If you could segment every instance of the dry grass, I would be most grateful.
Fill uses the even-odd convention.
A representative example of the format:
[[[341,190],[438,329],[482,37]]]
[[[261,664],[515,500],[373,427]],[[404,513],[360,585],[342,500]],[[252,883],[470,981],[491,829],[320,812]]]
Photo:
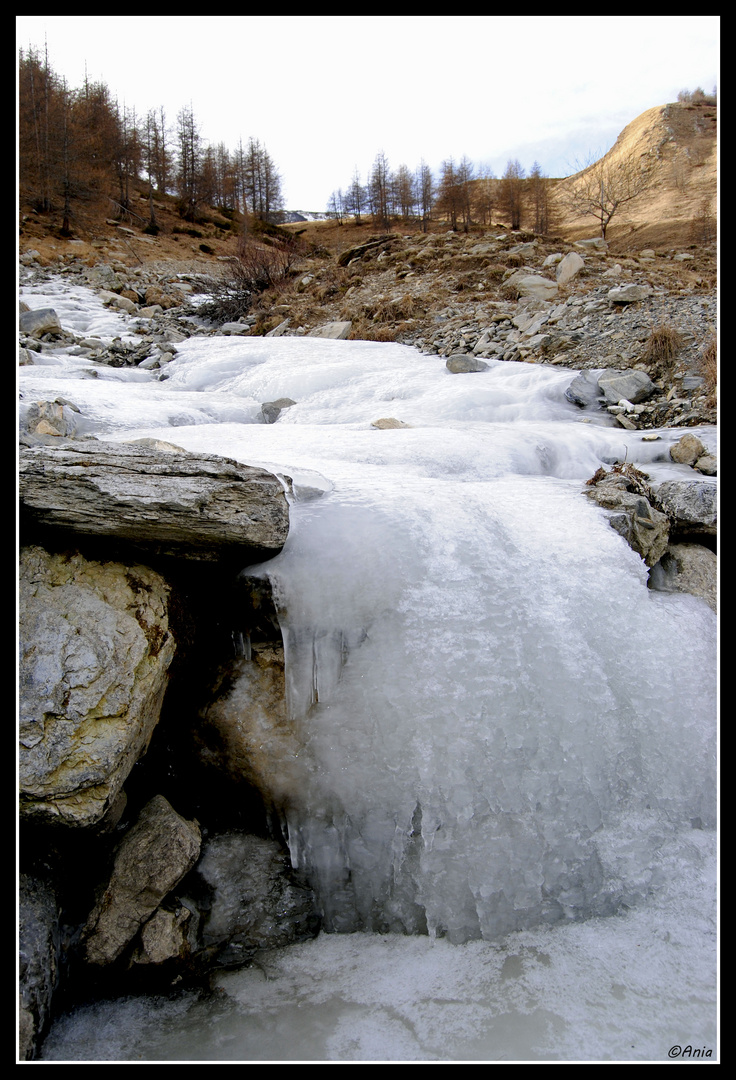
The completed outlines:
[[[664,375],[671,375],[674,370],[674,362],[683,342],[679,331],[668,323],[660,322],[657,326],[653,327],[646,344],[644,352],[644,359],[647,363],[656,367],[657,371]]]
[[[699,366],[704,379],[706,391],[708,398],[707,404],[711,407],[715,407],[717,402],[718,361],[717,350],[717,335],[713,331],[699,353]]]

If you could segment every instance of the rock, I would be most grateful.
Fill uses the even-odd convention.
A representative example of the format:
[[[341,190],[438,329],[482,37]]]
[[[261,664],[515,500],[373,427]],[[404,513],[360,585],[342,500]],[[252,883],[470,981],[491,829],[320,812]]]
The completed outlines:
[[[645,372],[636,369],[622,372],[608,371],[601,374],[598,383],[607,403],[612,404],[617,404],[623,399],[632,403],[639,403],[652,396],[656,389],[653,382]]]
[[[454,374],[459,373],[467,373],[480,372],[489,369],[489,365],[469,354],[456,354],[449,357],[446,362],[446,367],[449,372]]]
[[[706,454],[706,449],[701,440],[691,433],[687,433],[680,438],[674,445],[670,447],[670,458],[674,461],[681,464],[685,464],[693,466],[697,460]]]
[[[115,856],[112,874],[103,896],[89,917],[85,930],[85,949],[88,962],[98,965],[107,965],[119,958],[143,925],[157,909],[164,898],[182,879],[196,863],[200,851],[201,835],[197,823],[188,821],[177,814],[163,796],[157,794],[143,809],[135,824],[124,837]]]
[[[586,250],[592,250],[602,253],[606,253],[608,250],[608,244],[606,240],[601,237],[595,237],[582,240],[576,242],[574,246]]]
[[[319,918],[315,910],[313,892],[294,878],[288,859],[275,842],[241,833],[229,832],[212,838],[205,843],[197,871],[212,891],[211,907],[203,923],[202,938],[204,946],[219,949],[218,963],[224,966],[239,966],[260,950],[279,947],[315,936],[319,928]]]
[[[698,534],[716,536],[717,532],[717,483],[695,480],[675,480],[662,483],[654,489],[654,497],[656,504],[671,520],[673,529],[680,533]]]
[[[50,555],[39,547],[22,548],[19,581],[19,688],[20,702],[19,769],[21,816],[82,827],[97,824],[117,801],[130,770],[146,748],[158,719],[175,645],[168,627],[168,587],[159,574],[143,566],[93,562],[73,553]]]
[[[261,414],[264,423],[275,423],[283,410],[296,404],[295,400],[285,397],[269,402],[264,402],[261,406]]]
[[[349,337],[352,327],[352,321],[339,321],[327,323],[310,331],[307,336],[327,338],[338,340],[344,340]]]
[[[203,711],[195,735],[203,761],[239,783],[245,782],[258,790],[267,806],[277,804],[299,789],[303,780],[303,747],[296,724],[289,715],[286,702],[283,643],[276,640],[253,643],[246,656],[233,659],[222,668],[209,696],[209,703]]]
[[[55,310],[51,308],[42,308],[19,313],[19,329],[21,333],[38,336],[48,333],[62,333],[62,328]]]
[[[600,400],[602,392],[598,382],[600,373],[592,371],[583,371],[574,379],[565,391],[565,396],[568,401],[582,408],[596,406],[600,407]]]
[[[283,336],[290,324],[291,320],[290,318],[286,318],[273,329],[267,332],[265,336],[268,337],[276,337]]]
[[[28,434],[39,435],[50,435],[56,437],[73,437],[77,429],[77,416],[80,410],[70,402],[57,400],[53,402],[45,401],[31,403],[22,418],[22,427]]]
[[[654,566],[661,558],[667,547],[669,535],[669,521],[665,514],[652,507],[647,498],[638,492],[629,490],[630,486],[625,477],[614,473],[608,473],[596,484],[586,488],[586,495],[609,512],[610,524],[644,560],[649,567]]]
[[[160,907],[142,927],[140,937],[140,944],[133,958],[135,964],[161,964],[172,960],[185,961],[196,948],[196,929],[200,919],[186,906],[182,904],[177,906],[175,911],[168,911]]]
[[[608,293],[608,298],[612,303],[619,304],[627,304],[632,303],[646,299],[652,292],[651,287],[647,285],[629,284],[612,288]]]
[[[33,1057],[39,1037],[43,1034],[49,1019],[52,996],[58,982],[60,950],[59,915],[55,894],[49,885],[41,880],[21,873],[18,916],[19,950],[19,1058],[26,1061]]]
[[[372,422],[371,426],[380,430],[407,428],[413,426],[394,418],[382,418]]]
[[[527,274],[519,278],[515,278],[515,284],[520,297],[531,297],[544,300],[550,300],[556,297],[558,289],[557,283],[538,275],[531,275]]]
[[[219,327],[218,333],[227,336],[250,336],[251,328],[250,324],[237,322],[226,322]]]
[[[676,543],[669,546],[657,565],[653,567],[649,586],[659,591],[671,591],[683,592],[698,596],[705,600],[713,610],[717,611],[717,585],[718,559],[714,552],[702,545],[694,543]]]
[[[127,314],[132,314],[136,312],[137,308],[137,304],[132,300],[122,295],[104,290],[101,290],[99,295],[105,306],[113,307],[122,311]]]
[[[162,453],[144,445],[107,443],[92,440],[20,449],[21,528],[30,524],[52,527],[73,533],[125,541],[145,552],[201,561],[217,561],[228,555],[243,565],[275,555],[283,547],[288,531],[288,506],[281,482],[269,472],[212,455]]]
[[[584,266],[584,261],[580,255],[576,252],[570,252],[557,264],[556,277],[558,285],[565,285],[575,277],[581,271]]]
[[[693,467],[697,471],[708,476],[717,476],[717,456],[707,453],[697,459]]]

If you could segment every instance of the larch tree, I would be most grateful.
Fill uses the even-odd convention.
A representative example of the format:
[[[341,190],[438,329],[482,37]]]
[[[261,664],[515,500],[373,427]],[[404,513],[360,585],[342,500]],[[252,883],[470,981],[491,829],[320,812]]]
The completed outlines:
[[[499,197],[500,211],[509,222],[512,229],[517,230],[521,228],[523,206],[524,182],[525,171],[517,160],[509,160],[501,181]]]
[[[599,222],[601,237],[605,239],[610,222],[623,206],[633,201],[649,188],[653,181],[653,170],[646,165],[638,153],[618,154],[610,153],[571,179],[559,194],[561,202],[568,215],[591,216]]]

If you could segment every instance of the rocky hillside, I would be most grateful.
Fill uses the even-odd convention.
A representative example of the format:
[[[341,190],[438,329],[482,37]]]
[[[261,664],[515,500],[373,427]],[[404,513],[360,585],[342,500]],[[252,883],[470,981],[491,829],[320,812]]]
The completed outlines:
[[[621,207],[611,224],[607,239],[615,242],[617,251],[635,251],[644,247],[664,247],[694,243],[706,243],[715,238],[717,195],[717,106],[708,100],[672,103],[647,110],[624,128],[612,149],[605,155],[600,164],[614,167],[631,160],[648,173],[648,182],[643,192],[630,203]],[[565,196],[589,168],[561,181],[554,191],[560,229],[569,240],[591,234],[596,225],[594,218],[570,214],[565,208]]]
[[[595,218],[564,217],[564,192],[584,174],[563,180],[552,190],[559,208],[552,236],[512,230],[502,223],[455,233],[436,220],[425,234],[404,224],[379,234],[372,225],[323,221],[253,229],[247,234],[249,270],[268,267],[270,282],[243,280],[234,221],[213,210],[194,227],[176,216],[173,200],[159,199],[155,209],[163,230],[156,238],[142,233],[144,218],[91,220],[81,235],[65,241],[37,213],[22,214],[20,250],[26,276],[62,270],[109,292],[109,301],[141,315],[141,346],[132,357],[116,357],[115,363],[151,363],[151,352],[168,334],[215,333],[228,333],[304,335],[328,324],[343,324],[336,333],[358,339],[400,342],[446,356],[469,355],[481,362],[490,357],[559,364],[573,368],[643,369],[655,381],[655,394],[630,422],[642,426],[715,422],[715,338],[717,273],[714,210],[716,187],[716,106],[702,102],[671,104],[648,110],[626,127],[602,164],[635,159],[648,178],[641,195],[617,209],[602,243]],[[210,291],[224,282],[235,303],[203,320],[186,306],[192,291]],[[278,274],[270,274],[274,254],[289,250]]]

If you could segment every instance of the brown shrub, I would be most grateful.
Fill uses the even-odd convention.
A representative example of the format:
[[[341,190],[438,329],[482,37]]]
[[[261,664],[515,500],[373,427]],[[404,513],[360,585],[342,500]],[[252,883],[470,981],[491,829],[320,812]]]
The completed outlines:
[[[699,354],[699,366],[704,379],[709,406],[715,407],[717,400],[718,364],[717,349],[717,335],[712,331]]]
[[[678,330],[669,324],[661,322],[656,326],[652,328],[644,350],[644,360],[655,367],[662,375],[671,375],[674,369],[674,360],[683,343],[682,338]]]

